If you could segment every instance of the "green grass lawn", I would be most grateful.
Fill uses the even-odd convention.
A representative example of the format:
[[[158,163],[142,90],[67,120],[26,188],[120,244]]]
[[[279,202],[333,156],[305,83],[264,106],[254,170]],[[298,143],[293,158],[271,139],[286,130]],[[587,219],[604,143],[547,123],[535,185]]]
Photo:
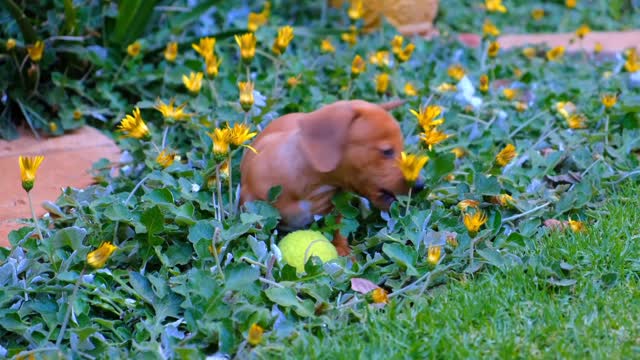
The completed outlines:
[[[640,356],[640,292],[638,279],[640,270],[640,199],[637,195],[640,188],[639,184],[628,184],[612,195],[596,222],[584,233],[556,233],[531,241],[523,257],[525,264],[501,271],[493,267],[474,278],[463,278],[435,288],[422,297],[409,296],[391,302],[386,309],[359,312],[360,321],[336,323],[331,330],[302,334],[290,344],[256,349],[257,354],[276,358],[282,352],[289,358],[316,358],[337,359],[460,358],[560,358],[627,359]],[[557,271],[561,263],[568,278],[576,281],[574,285],[561,287],[550,285],[540,273]],[[355,312],[344,318],[355,316]]]

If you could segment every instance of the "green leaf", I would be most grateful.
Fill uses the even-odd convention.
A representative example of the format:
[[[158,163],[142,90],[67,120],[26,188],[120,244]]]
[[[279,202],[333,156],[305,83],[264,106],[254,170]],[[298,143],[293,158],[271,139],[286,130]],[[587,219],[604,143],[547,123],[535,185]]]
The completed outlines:
[[[172,194],[169,190],[165,188],[156,189],[142,197],[142,200],[158,204],[174,204],[174,199]]]
[[[499,252],[494,249],[490,248],[486,248],[484,249],[478,249],[477,252],[480,256],[490,264],[499,268],[503,270],[505,263],[503,256]]]
[[[413,276],[420,275],[417,271],[414,266],[417,258],[417,254],[414,248],[404,245],[395,243],[387,244],[384,244],[382,249],[385,254],[392,260],[396,263],[403,267],[407,269],[407,274]]]
[[[214,231],[214,227],[209,221],[205,220],[198,220],[194,225],[189,228],[188,240],[193,243],[197,243],[201,239],[209,240],[213,240]]]
[[[127,45],[135,40],[142,35],[149,21],[152,17],[154,7],[158,0],[128,0],[119,2],[118,14],[111,39],[116,43],[122,45]]]
[[[277,186],[272,187],[269,189],[267,198],[269,203],[275,203],[281,194],[283,189],[281,185],[277,185]]]
[[[87,234],[87,231],[84,229],[79,227],[73,226],[57,231],[51,240],[46,242],[51,244],[54,249],[61,248],[67,246],[74,250],[81,250],[87,247],[83,245],[83,241]]]
[[[109,220],[116,221],[127,222],[127,223],[131,222],[133,216],[130,210],[125,206],[119,203],[114,203],[108,207],[104,210],[104,214]]]
[[[157,245],[161,243],[162,239],[154,235],[156,235],[164,230],[164,216],[162,212],[158,206],[154,206],[143,213],[141,217],[141,223],[146,227],[148,239],[151,245]]]
[[[439,179],[444,176],[452,172],[455,168],[455,154],[447,152],[432,157],[425,167],[425,177],[428,179]]]
[[[477,193],[483,195],[500,195],[501,191],[501,187],[496,178],[497,177],[488,177],[481,173],[475,173],[474,185]]]
[[[339,192],[333,197],[332,201],[339,213],[346,218],[352,219],[356,218],[359,214],[359,209],[350,204],[354,196],[352,194],[345,192]]]
[[[129,271],[129,281],[132,287],[140,297],[150,304],[154,305],[154,301],[156,297],[152,289],[150,281],[146,277],[139,273],[134,271]]]
[[[182,30],[190,23],[197,20],[201,16],[208,10],[221,0],[206,0],[201,2],[196,6],[189,11],[181,14],[177,16],[170,18],[170,23],[172,28]],[[216,38],[220,38],[217,35]]]
[[[186,225],[190,226],[196,223],[194,216],[195,212],[195,207],[191,202],[187,202],[173,211],[175,217],[174,221],[179,225]]]
[[[564,279],[558,280],[554,278],[551,278],[546,281],[552,285],[560,287],[567,287],[575,285],[577,281],[573,279]]]
[[[225,269],[225,288],[228,290],[233,290],[240,291],[247,290],[248,287],[255,283],[260,275],[259,269],[245,264],[237,264],[239,265],[230,266]]]
[[[314,311],[313,303],[310,301],[300,301],[296,296],[296,294],[293,289],[289,288],[280,288],[274,287],[266,290],[265,295],[273,302],[283,307],[289,307],[293,309],[299,316],[304,317],[309,317],[314,314],[313,309]]]

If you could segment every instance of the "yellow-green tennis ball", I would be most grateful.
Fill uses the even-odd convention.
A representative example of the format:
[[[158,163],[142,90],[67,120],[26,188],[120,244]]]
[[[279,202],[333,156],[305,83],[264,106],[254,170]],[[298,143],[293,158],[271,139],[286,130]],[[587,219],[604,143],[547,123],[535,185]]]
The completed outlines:
[[[309,230],[300,230],[289,233],[281,240],[278,245],[282,254],[282,258],[290,265],[296,268],[298,272],[304,272],[304,267],[307,260],[312,256],[317,256],[324,262],[334,259],[338,257],[337,250],[329,240],[320,232]]]

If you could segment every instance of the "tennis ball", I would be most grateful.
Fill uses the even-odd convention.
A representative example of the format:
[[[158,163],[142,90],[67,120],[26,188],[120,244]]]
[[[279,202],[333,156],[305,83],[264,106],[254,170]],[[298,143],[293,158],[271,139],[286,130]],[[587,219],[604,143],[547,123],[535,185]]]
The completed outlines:
[[[324,262],[337,258],[338,256],[336,249],[330,241],[320,232],[309,230],[300,230],[289,233],[281,240],[278,245],[282,254],[283,259],[290,265],[296,268],[298,272],[304,272],[304,267],[307,260],[312,256],[317,256]]]

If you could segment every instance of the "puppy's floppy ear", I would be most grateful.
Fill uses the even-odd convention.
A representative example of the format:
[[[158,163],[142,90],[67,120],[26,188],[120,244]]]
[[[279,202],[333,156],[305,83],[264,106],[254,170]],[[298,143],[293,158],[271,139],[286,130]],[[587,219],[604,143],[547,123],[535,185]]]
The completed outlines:
[[[344,101],[326,106],[311,113],[306,114],[304,119],[300,120],[300,145],[303,153],[315,170],[324,173],[332,171],[336,169],[342,158],[344,148],[348,135],[349,129],[353,121],[357,117],[357,112],[350,102]]]
[[[393,110],[394,109],[400,106],[405,105],[403,104],[407,101],[403,100],[394,100],[378,105],[387,111]]]

